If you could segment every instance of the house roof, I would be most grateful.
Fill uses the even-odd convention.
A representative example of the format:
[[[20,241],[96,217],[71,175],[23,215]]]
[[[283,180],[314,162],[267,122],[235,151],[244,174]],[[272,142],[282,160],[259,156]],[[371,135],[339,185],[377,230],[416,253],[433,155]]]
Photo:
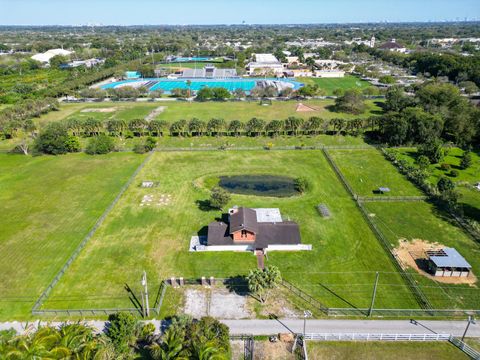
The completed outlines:
[[[464,268],[471,268],[471,265],[458,253],[456,249],[447,247],[442,249],[438,251],[431,252],[432,255],[429,256],[430,261],[431,261],[438,267]]]
[[[405,47],[401,45],[396,42],[390,41],[381,45],[379,48],[384,49],[400,49]]]
[[[257,216],[256,211],[250,208],[240,207],[235,213],[230,215],[230,234],[241,230],[245,230],[250,231],[254,233],[258,233],[258,227]]]

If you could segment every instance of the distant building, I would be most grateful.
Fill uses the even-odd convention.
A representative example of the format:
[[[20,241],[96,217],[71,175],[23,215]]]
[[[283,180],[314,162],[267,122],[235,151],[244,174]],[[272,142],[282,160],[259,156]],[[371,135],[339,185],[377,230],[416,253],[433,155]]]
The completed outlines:
[[[378,49],[385,50],[386,50],[394,52],[406,53],[407,51],[407,49],[403,46],[396,42],[396,39],[392,39],[378,47],[380,48]]]
[[[179,77],[184,78],[196,78],[217,79],[234,78],[238,77],[236,69],[221,69],[217,68],[213,65],[206,65],[205,67],[197,69],[184,69]]]
[[[276,75],[282,75],[284,68],[281,62],[272,54],[254,54],[254,61],[250,62],[247,66],[247,68],[249,75],[262,75],[267,73],[272,72]]]
[[[353,45],[351,44],[359,45],[363,45],[367,46],[371,48],[375,47],[375,45],[376,41],[375,36],[372,36],[370,40],[363,40],[360,38],[355,38],[350,41],[349,40],[345,40],[344,43],[348,45]]]
[[[105,63],[105,59],[101,59],[91,58],[93,59],[81,60],[77,60],[64,64],[61,65],[61,68],[74,68],[78,67],[83,66],[87,68],[91,68]]]
[[[62,49],[51,49],[43,53],[36,54],[31,57],[32,59],[40,62],[45,65],[48,65],[51,59],[56,56],[68,56],[70,55],[74,52]]]

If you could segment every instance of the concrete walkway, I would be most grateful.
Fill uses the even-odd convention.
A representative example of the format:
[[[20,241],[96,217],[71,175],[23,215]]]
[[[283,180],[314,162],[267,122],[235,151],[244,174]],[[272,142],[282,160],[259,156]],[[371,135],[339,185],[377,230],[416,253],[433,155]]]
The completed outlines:
[[[431,334],[436,333],[453,335],[457,337],[461,337],[467,325],[467,321],[440,321],[430,320],[420,321],[416,324],[406,320],[307,320],[306,333],[338,333],[401,334]],[[267,335],[292,332],[299,333],[303,332],[303,319],[285,320],[281,319],[277,320],[220,320],[229,327],[231,335],[242,334]],[[38,327],[39,321],[26,323],[24,322],[6,322],[0,323],[0,330],[15,329],[18,333],[22,333],[26,331],[33,331]],[[86,321],[85,323],[94,328],[98,332],[103,332],[106,328],[106,321]],[[471,324],[468,331],[468,337],[480,337],[480,325],[478,320],[476,324]],[[159,320],[150,320],[156,327],[158,331],[166,326],[166,323]],[[42,321],[40,324],[45,325],[59,326],[63,322],[50,322]]]

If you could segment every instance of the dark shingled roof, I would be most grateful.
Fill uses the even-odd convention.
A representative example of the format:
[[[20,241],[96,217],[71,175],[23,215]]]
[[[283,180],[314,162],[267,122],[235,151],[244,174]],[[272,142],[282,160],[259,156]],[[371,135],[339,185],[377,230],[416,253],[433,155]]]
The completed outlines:
[[[258,223],[256,219],[256,214],[255,210],[247,208],[239,208],[238,213],[230,215],[230,226],[237,230],[232,230],[227,223],[215,221],[209,224],[207,242],[208,245],[239,245],[250,244],[255,248],[266,248],[270,245],[294,245],[302,243],[298,224],[292,221]],[[232,232],[243,229],[249,230],[255,232],[256,238],[255,242],[247,241],[243,242],[239,241],[233,241]],[[235,224],[231,223],[234,219]],[[244,226],[246,222],[248,226]]]
[[[250,208],[240,207],[236,213],[230,215],[230,234],[242,230],[247,230],[254,233],[258,233],[258,225],[257,220],[256,211]]]
[[[398,49],[403,48],[403,46],[395,42],[390,41],[381,45],[379,48],[384,49]]]

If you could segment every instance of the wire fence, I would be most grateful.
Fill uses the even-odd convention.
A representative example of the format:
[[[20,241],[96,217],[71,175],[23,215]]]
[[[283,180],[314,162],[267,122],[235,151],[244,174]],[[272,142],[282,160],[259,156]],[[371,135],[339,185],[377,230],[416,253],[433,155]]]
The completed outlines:
[[[78,256],[88,242],[93,236],[125,192],[134,180],[138,174],[148,162],[153,154],[152,151],[137,168],[121,189],[115,198],[96,222],[93,227],[78,246],[47,287],[41,294],[35,303],[32,309],[32,314],[39,314],[39,309],[48,297],[52,290],[56,285],[73,262]],[[124,311],[129,311],[132,309],[128,309]]]

